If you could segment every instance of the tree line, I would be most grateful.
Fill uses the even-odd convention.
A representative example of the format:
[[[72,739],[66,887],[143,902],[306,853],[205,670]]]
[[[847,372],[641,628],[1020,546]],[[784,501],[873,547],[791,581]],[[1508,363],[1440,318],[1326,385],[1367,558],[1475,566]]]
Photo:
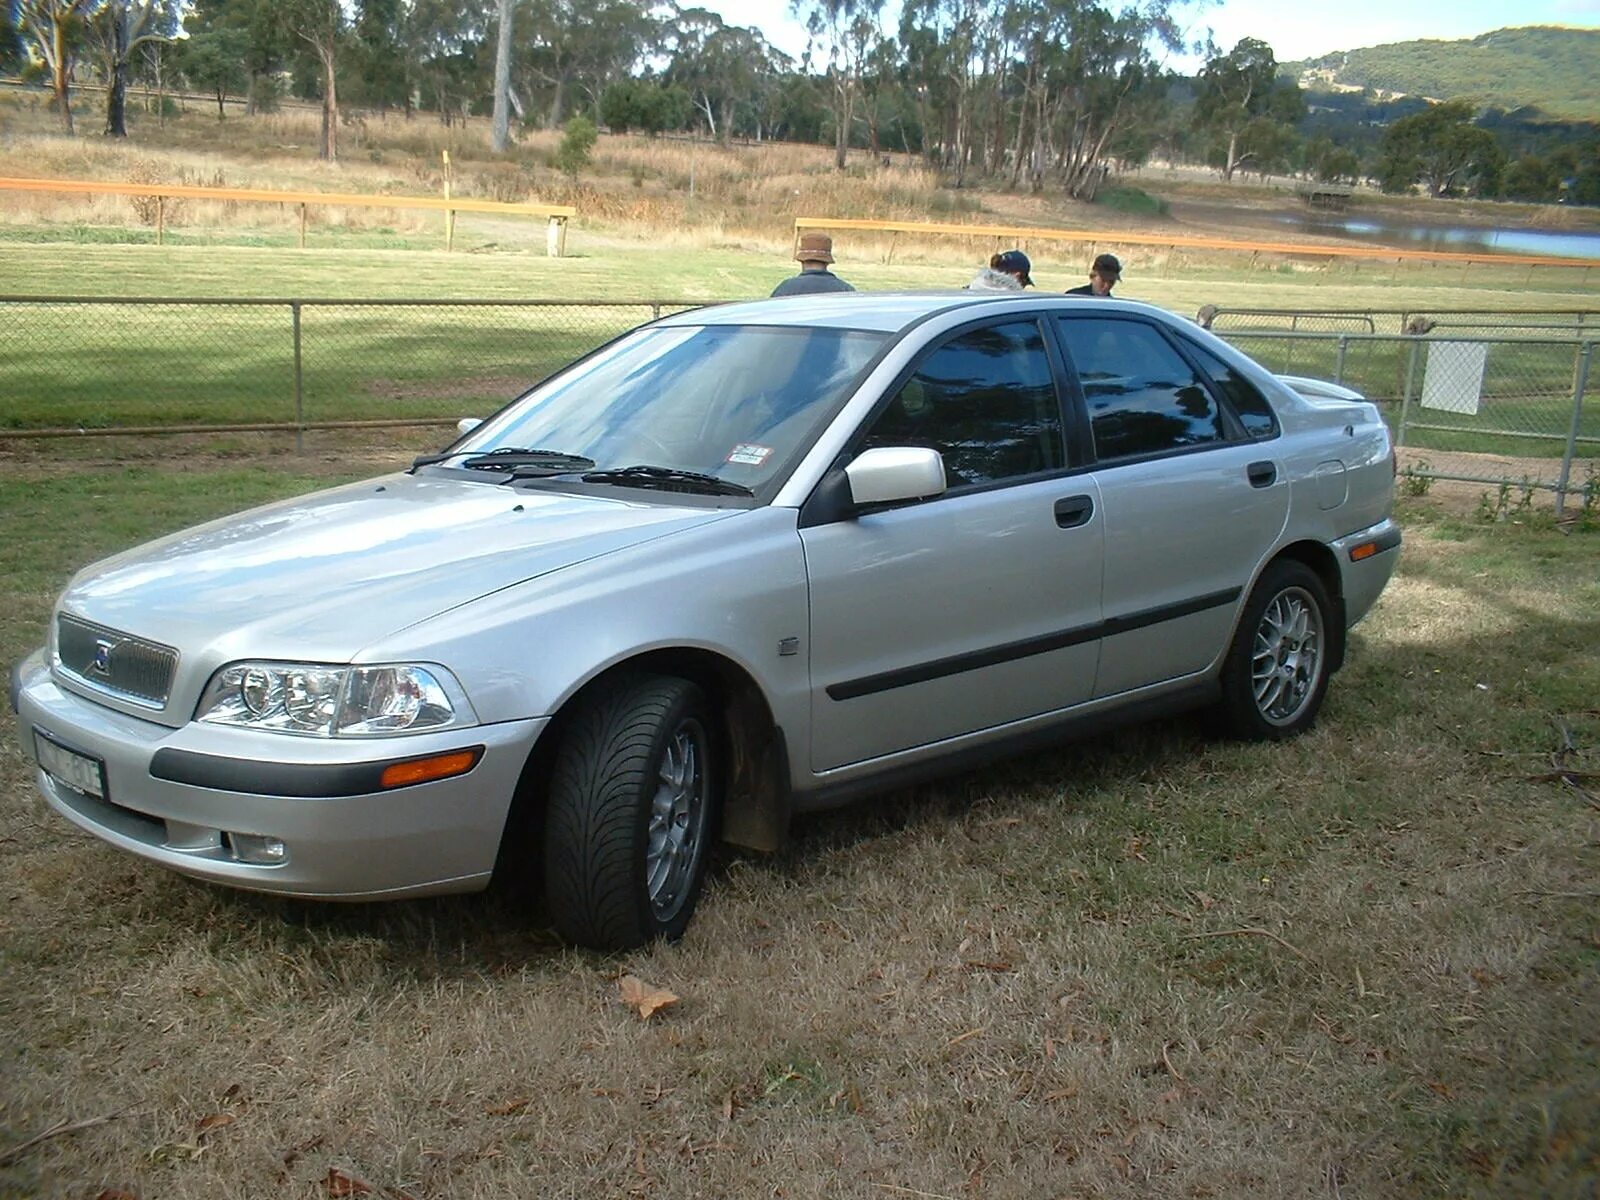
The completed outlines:
[[[1415,105],[1385,122],[1349,114],[1348,101],[1305,92],[1282,72],[1269,44],[1247,37],[1228,50],[1207,44],[1199,73],[1183,77],[1164,66],[1165,56],[1185,50],[1171,0],[1117,9],[1088,0],[907,0],[891,27],[880,0],[790,0],[810,35],[799,60],[770,45],[761,31],[670,0],[28,0],[12,0],[0,39],[0,65],[47,84],[64,129],[73,130],[73,81],[94,78],[106,85],[104,133],[126,137],[126,91],[131,82],[201,91],[215,98],[219,120],[235,97],[259,113],[292,96],[321,103],[321,156],[337,158],[341,103],[452,124],[474,114],[493,115],[494,148],[506,150],[512,124],[558,129],[574,119],[652,135],[683,131],[724,141],[781,139],[831,145],[840,170],[852,154],[879,157],[890,150],[919,155],[958,186],[977,181],[1092,200],[1108,175],[1155,158],[1212,165],[1228,181],[1242,173],[1297,172],[1325,181],[1375,180],[1387,190],[1600,203],[1600,142],[1593,127],[1575,127],[1554,146],[1464,102]]]

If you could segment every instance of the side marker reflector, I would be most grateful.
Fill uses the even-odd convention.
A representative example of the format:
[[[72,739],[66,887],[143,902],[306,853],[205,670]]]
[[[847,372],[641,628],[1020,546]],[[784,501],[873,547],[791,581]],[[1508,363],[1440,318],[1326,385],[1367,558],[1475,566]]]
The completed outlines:
[[[391,764],[382,771],[379,782],[383,788],[395,788],[457,776],[471,770],[482,756],[482,747],[474,748]]]

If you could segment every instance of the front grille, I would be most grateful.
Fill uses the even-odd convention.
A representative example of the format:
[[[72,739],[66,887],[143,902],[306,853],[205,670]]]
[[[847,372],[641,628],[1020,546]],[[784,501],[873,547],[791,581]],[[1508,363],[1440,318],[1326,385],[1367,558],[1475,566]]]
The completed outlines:
[[[62,669],[74,678],[92,687],[154,707],[163,707],[168,697],[177,661],[177,650],[62,615],[57,623],[57,655]]]

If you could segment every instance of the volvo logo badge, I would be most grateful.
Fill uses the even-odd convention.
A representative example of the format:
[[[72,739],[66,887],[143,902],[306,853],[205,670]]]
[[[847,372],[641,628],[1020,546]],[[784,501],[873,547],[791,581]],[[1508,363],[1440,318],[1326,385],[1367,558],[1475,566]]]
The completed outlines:
[[[86,674],[94,676],[109,677],[111,654],[118,644],[115,640],[97,639],[91,660],[88,665]]]

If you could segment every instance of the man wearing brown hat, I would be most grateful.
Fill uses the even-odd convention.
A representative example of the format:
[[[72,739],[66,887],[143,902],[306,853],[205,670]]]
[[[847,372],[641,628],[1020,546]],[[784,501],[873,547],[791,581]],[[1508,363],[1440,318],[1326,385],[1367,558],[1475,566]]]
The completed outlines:
[[[772,297],[831,292],[850,292],[855,290],[850,284],[830,272],[827,266],[833,262],[832,239],[825,234],[802,234],[794,257],[803,267],[799,274],[781,282],[771,293]]]
[[[1094,259],[1089,276],[1089,284],[1068,290],[1067,295],[1081,295],[1110,298],[1112,294],[1112,289],[1120,279],[1121,264],[1113,254],[1105,253],[1099,255]]]

